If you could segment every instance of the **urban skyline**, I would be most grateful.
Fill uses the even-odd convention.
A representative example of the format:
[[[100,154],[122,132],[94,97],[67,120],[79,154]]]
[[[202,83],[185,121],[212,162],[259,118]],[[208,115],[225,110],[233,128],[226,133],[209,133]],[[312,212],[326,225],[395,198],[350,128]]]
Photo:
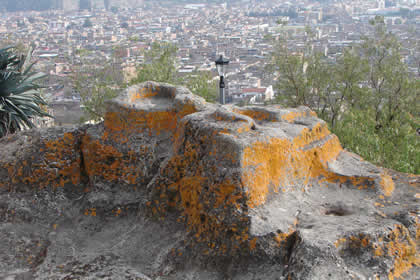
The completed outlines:
[[[236,102],[258,96],[275,94],[272,90],[275,80],[264,70],[275,44],[270,38],[278,39],[289,33],[290,46],[296,51],[302,48],[307,35],[305,29],[308,25],[316,35],[311,47],[333,60],[342,53],[343,49],[359,41],[364,36],[369,36],[373,31],[368,21],[377,15],[383,15],[389,31],[397,35],[403,43],[402,53],[405,61],[413,73],[417,71],[419,52],[419,29],[420,7],[416,1],[385,1],[357,1],[296,1],[292,3],[285,1],[249,1],[215,2],[190,4],[176,1],[162,1],[152,2],[144,1],[143,6],[133,9],[121,8],[106,10],[104,6],[87,7],[87,9],[35,11],[24,11],[12,13],[3,13],[0,19],[0,34],[11,41],[36,45],[34,56],[38,61],[37,67],[50,75],[48,94],[51,103],[71,102],[70,108],[76,108],[80,98],[72,89],[70,76],[79,64],[89,61],[93,64],[106,61],[110,63],[117,47],[121,61],[121,67],[127,80],[135,75],[136,68],[144,62],[143,52],[148,50],[153,42],[170,42],[178,47],[177,58],[177,70],[180,75],[197,71],[211,71],[217,80],[217,76],[214,61],[221,53],[230,59],[227,76],[229,97]],[[279,25],[279,21],[288,21],[286,26]],[[90,26],[85,26],[86,21],[90,22]]]

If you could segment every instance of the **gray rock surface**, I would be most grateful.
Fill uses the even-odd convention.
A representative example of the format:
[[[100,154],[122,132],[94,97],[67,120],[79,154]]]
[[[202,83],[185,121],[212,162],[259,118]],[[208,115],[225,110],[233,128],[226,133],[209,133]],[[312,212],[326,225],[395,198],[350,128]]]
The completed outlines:
[[[277,106],[251,107],[220,106],[207,103],[184,88],[148,82],[128,89],[108,104],[104,122],[93,126],[31,130],[0,139],[0,279],[246,279],[418,279],[420,262],[419,253],[419,176],[399,173],[375,166],[342,148],[337,137],[329,132],[325,123],[306,107],[287,109]]]

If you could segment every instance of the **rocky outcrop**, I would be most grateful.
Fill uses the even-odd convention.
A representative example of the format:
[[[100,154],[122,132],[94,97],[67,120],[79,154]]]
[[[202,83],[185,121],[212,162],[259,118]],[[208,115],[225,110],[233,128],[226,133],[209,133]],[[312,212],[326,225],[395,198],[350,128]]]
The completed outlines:
[[[92,126],[27,131],[0,140],[2,154],[0,161],[0,275],[19,278],[23,275],[40,279],[216,279],[415,279],[419,269],[419,177],[380,168],[343,149],[337,137],[330,133],[325,123],[307,108],[285,109],[278,106],[252,107],[219,106],[207,103],[184,88],[148,82],[128,89],[108,104],[104,123]]]

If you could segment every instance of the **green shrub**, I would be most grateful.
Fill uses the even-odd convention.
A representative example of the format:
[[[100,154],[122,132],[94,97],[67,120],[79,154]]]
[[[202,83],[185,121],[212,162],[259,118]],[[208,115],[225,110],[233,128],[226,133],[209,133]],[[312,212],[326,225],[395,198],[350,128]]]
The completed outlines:
[[[369,111],[352,110],[352,112],[345,114],[341,120],[336,124],[332,132],[338,136],[344,148],[345,148],[361,156],[366,160],[384,167],[394,169],[401,172],[420,174],[420,137],[416,133],[416,127],[420,127],[419,118],[415,119],[408,114],[398,120],[393,122],[387,127],[377,128],[373,112]]]
[[[26,56],[19,56],[13,53],[13,47],[3,49],[0,49],[0,138],[8,134],[13,133],[27,127],[30,128],[35,127],[31,120],[37,116],[49,116],[44,110],[42,106],[47,105],[40,95],[38,90],[42,87],[35,82],[47,76],[43,73],[32,71],[33,63],[29,63],[32,53],[32,47]]]

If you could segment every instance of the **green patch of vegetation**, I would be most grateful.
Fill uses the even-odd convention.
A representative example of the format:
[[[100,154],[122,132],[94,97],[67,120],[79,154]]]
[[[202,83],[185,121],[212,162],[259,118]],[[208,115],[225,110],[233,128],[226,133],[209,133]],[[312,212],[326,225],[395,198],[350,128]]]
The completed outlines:
[[[406,118],[394,123],[390,126],[378,130],[376,127],[375,117],[372,111],[353,110],[353,111],[346,113],[343,117],[332,130],[339,138],[343,147],[361,156],[366,160],[381,166],[408,173],[420,174],[420,136],[417,135],[416,128],[420,127],[419,117],[416,121],[413,117],[408,114],[405,115]]]
[[[304,105],[316,111],[321,118],[328,122],[331,129],[340,139],[344,147],[379,165],[403,172],[420,173],[420,138],[415,130],[420,128],[420,80],[413,73],[409,72],[407,66],[403,61],[401,53],[401,45],[397,37],[386,30],[383,18],[377,17],[371,21],[373,36],[362,38],[362,42],[347,49],[334,61],[315,51],[311,48],[314,38],[309,29],[305,47],[299,51],[289,47],[287,40],[277,41],[277,47],[272,56],[272,60],[267,72],[277,74],[277,83],[275,87],[278,93],[276,102],[292,107]]]
[[[144,53],[145,63],[139,66],[137,70],[137,76],[129,83],[135,84],[147,81],[152,81],[170,83],[176,85],[182,85],[187,87],[193,93],[202,97],[209,102],[215,102],[218,95],[218,91],[217,82],[213,81],[211,73],[207,71],[196,71],[184,76],[180,76],[177,72],[177,66],[176,54],[178,49],[175,45],[168,43],[158,43],[156,42],[152,44],[151,48]]]

